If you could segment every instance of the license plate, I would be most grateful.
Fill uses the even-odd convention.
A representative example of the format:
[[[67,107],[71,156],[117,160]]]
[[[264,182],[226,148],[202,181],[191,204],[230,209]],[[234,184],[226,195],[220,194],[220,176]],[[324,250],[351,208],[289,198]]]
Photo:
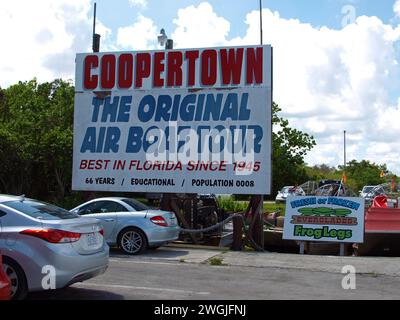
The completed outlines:
[[[174,214],[171,214],[170,220],[171,224],[171,226],[176,226],[177,224],[176,218]]]
[[[99,245],[99,241],[97,235],[95,233],[91,233],[86,235],[87,245],[90,247],[95,247]]]

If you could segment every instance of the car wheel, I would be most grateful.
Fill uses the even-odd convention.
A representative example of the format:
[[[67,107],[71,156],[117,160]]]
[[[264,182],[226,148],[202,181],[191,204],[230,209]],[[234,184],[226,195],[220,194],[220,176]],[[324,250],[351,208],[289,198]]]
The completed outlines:
[[[10,280],[11,284],[11,296],[12,300],[23,300],[27,296],[28,290],[27,282],[25,274],[21,267],[13,260],[9,258],[4,256],[3,259],[3,269],[6,274]]]
[[[128,228],[122,231],[119,236],[118,240],[118,244],[122,251],[127,254],[134,255],[138,254],[144,251],[147,247],[147,240],[145,234],[140,229],[131,227],[133,228]]]

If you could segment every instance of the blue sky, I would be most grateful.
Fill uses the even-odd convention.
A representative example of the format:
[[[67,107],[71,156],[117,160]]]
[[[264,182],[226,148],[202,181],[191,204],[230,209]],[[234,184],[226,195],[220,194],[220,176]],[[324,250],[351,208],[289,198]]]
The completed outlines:
[[[321,26],[326,26],[330,28],[341,29],[342,9],[344,5],[354,5],[358,15],[377,16],[386,23],[390,23],[393,18],[393,0],[381,0],[377,1],[365,0],[262,0],[263,8],[268,8],[274,11],[278,11],[283,18],[290,19],[299,19],[305,23],[309,23],[316,27]],[[154,0],[148,1],[146,7],[136,6],[130,5],[128,1],[99,0],[91,2],[96,2],[98,7],[98,16],[106,25],[110,26],[114,29],[124,26],[135,18],[140,14],[152,17],[157,24],[164,26],[166,30],[172,30],[174,27],[173,20],[176,16],[178,9],[193,5],[198,6],[204,0]],[[233,23],[230,37],[243,36],[245,29],[243,22],[247,13],[253,10],[258,10],[259,6],[259,0],[210,0],[215,12],[219,15],[224,17]]]
[[[317,146],[305,159],[309,165],[326,163],[335,167],[343,162],[343,130],[348,132],[348,159],[368,160],[381,164],[386,163],[391,170],[400,175],[400,25],[400,0],[263,0],[264,43],[274,46],[274,99],[282,109],[282,115],[288,119],[291,126],[311,134],[316,138]],[[101,51],[142,50],[160,48],[156,40],[159,31],[163,26],[177,48],[259,44],[259,0],[97,0],[98,10],[97,32],[102,35]],[[31,80],[34,76],[40,81],[50,81],[56,78],[74,79],[74,60],[76,53],[90,51],[94,0],[0,0],[0,27],[3,43],[7,43],[7,50],[0,50],[0,86],[4,88],[19,81]]]
[[[394,25],[399,22],[399,18],[394,17],[393,12],[394,0],[382,0],[378,1],[362,0],[262,0],[262,7],[278,12],[281,18],[288,19],[297,19],[304,23],[308,23],[317,28],[325,26],[329,28],[338,30],[342,28],[343,15],[342,10],[349,5],[354,7],[356,16],[376,16],[386,24]],[[146,5],[133,5],[129,1],[93,0],[92,4],[96,1],[98,19],[113,30],[123,27],[137,19],[141,15],[152,18],[159,28],[164,27],[170,37],[177,25],[172,22],[177,16],[178,10],[189,6],[197,6],[205,0],[178,0],[174,1],[160,0],[145,0]],[[209,2],[213,7],[215,13],[231,22],[230,30],[226,38],[244,37],[246,30],[246,26],[244,22],[248,13],[259,9],[259,0],[210,0]],[[396,92],[400,87],[395,86],[389,93],[391,101],[395,103],[398,97]],[[113,32],[109,39],[116,39],[117,34]],[[264,28],[264,34],[269,32],[268,28]]]

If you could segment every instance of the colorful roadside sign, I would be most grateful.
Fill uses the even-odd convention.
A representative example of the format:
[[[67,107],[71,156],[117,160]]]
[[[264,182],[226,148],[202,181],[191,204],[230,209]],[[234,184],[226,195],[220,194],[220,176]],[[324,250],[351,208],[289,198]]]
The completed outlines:
[[[252,46],[130,52],[92,53],[77,54],[76,61],[73,166],[72,190],[93,191],[236,194],[271,194],[272,88],[272,46]]]
[[[348,243],[364,243],[364,219],[365,215],[364,210],[364,198],[332,197],[288,197],[286,205],[286,210],[283,239],[290,240],[327,242]]]

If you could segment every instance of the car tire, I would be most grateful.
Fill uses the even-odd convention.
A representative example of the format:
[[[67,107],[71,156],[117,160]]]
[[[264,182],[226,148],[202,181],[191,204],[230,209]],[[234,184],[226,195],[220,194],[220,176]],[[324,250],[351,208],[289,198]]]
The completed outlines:
[[[3,268],[10,280],[12,289],[12,300],[21,300],[25,299],[28,293],[28,287],[27,283],[26,276],[23,270],[19,265],[19,264],[12,259],[6,256],[3,256]]]
[[[136,255],[141,253],[148,248],[148,242],[146,236],[143,231],[139,229],[134,227],[130,227],[125,229],[121,231],[118,237],[118,245],[121,250],[125,253],[131,255]]]

